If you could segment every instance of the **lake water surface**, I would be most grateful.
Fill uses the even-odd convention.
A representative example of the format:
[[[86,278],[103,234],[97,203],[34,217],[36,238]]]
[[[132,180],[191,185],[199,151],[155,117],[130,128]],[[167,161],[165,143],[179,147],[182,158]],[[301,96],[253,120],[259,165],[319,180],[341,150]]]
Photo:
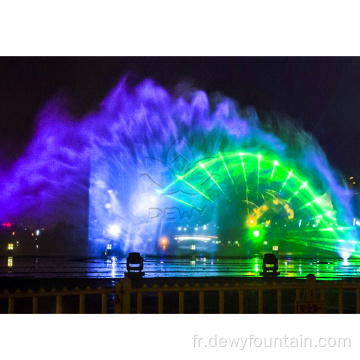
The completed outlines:
[[[0,257],[0,277],[31,278],[122,278],[126,269],[126,258],[122,257],[102,258],[89,258],[31,257]],[[245,259],[233,258],[198,258],[194,259],[184,258],[151,258],[145,257],[144,262],[145,277],[149,278],[164,277],[218,277],[222,276],[239,277],[259,277],[262,270],[262,259],[257,257]],[[305,278],[309,273],[313,274],[319,279],[325,280],[360,277],[360,259],[351,259],[344,261],[337,259],[322,260],[294,259],[289,258],[279,260],[280,277]]]

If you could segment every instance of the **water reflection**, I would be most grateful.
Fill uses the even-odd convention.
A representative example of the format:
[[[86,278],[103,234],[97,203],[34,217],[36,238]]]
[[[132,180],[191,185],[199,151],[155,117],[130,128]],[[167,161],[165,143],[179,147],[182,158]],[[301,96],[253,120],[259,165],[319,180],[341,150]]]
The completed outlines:
[[[123,277],[126,270],[126,258],[114,257],[102,259],[46,258],[26,258],[16,257],[16,262],[11,256],[0,258],[0,276],[23,277],[31,276],[40,278],[73,277],[87,277],[118,278]],[[145,257],[144,262],[145,277],[218,277],[222,276],[241,277],[259,277],[262,270],[262,258],[234,259],[195,257],[191,259],[187,258],[149,258]],[[360,267],[360,259],[350,259],[345,260],[341,259],[314,260],[285,258],[279,260],[280,277],[287,277],[304,278],[309,274],[314,274],[320,279],[339,279],[353,277],[359,277]]]

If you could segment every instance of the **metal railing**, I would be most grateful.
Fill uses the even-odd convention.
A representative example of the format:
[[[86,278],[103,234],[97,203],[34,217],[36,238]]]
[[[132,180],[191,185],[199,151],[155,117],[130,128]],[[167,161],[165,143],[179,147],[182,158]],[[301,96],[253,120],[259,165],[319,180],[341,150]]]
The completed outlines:
[[[354,296],[351,305],[354,313],[360,314],[360,282],[352,281],[317,281],[313,275],[309,275],[305,281],[294,281],[282,278],[271,279],[255,282],[250,282],[246,279],[239,280],[234,278],[223,280],[219,280],[215,278],[205,278],[197,279],[195,283],[188,278],[166,278],[167,284],[163,284],[164,279],[154,282],[154,279],[142,279],[137,282],[126,276],[115,284],[114,288],[107,288],[99,287],[95,289],[88,287],[82,290],[78,288],[71,290],[64,288],[60,290],[55,289],[49,290],[41,289],[35,292],[31,289],[24,291],[17,290],[13,292],[5,291],[0,294],[0,299],[7,299],[7,313],[11,314],[15,312],[15,301],[19,299],[32,298],[32,313],[39,314],[39,300],[43,297],[55,297],[55,313],[59,314],[63,313],[63,299],[70,296],[78,296],[78,313],[86,313],[85,305],[87,296],[96,295],[100,297],[101,303],[97,312],[104,314],[108,313],[109,308],[116,314],[143,313],[143,304],[148,303],[149,295],[158,297],[155,312],[160,314],[164,313],[164,295],[169,294],[176,300],[177,304],[171,304],[172,308],[182,315],[185,311],[185,293],[197,294],[196,306],[191,309],[200,314],[206,313],[205,298],[211,293],[216,295],[217,299],[216,304],[218,313],[223,314],[227,308],[226,293],[236,294],[238,301],[236,305],[237,312],[241,314],[247,312],[250,305],[256,313],[262,314],[269,301],[265,295],[269,292],[276,293],[276,313],[283,313],[284,302],[289,306],[289,300],[284,298],[284,291],[288,290],[294,293],[295,303],[292,299],[291,305],[294,313],[299,312],[297,304],[303,306],[311,304],[323,304],[325,309],[330,303],[326,297],[327,292],[331,293],[331,300],[336,299],[336,312],[342,314],[344,310],[344,291],[352,291]],[[250,304],[245,302],[245,296],[248,292],[257,293],[256,300]],[[234,309],[234,300],[232,299],[232,309]],[[109,296],[112,303],[109,307]]]
[[[178,313],[184,313],[184,294],[188,292],[194,292],[198,293],[198,313],[201,314],[205,313],[205,294],[209,292],[218,292],[218,314],[225,314],[225,293],[230,292],[238,292],[238,313],[245,313],[245,292],[257,292],[257,313],[260,314],[264,313],[264,292],[269,291],[276,291],[276,312],[280,315],[283,311],[283,294],[284,290],[290,290],[295,292],[294,313],[299,312],[296,305],[302,301],[308,304],[315,304],[322,303],[326,306],[326,299],[325,295],[327,290],[336,291],[338,298],[338,313],[342,314],[344,309],[344,290],[354,290],[356,293],[356,298],[354,306],[354,312],[360,314],[360,283],[355,281],[351,282],[340,281],[322,282],[317,281],[313,275],[308,275],[307,279],[301,283],[297,282],[290,282],[279,279],[275,279],[271,282],[247,283],[242,283],[236,282],[231,284],[227,282],[220,284],[217,282],[213,284],[209,283],[210,278],[204,278],[204,283],[200,284],[198,283],[192,284],[186,283],[182,285],[176,284],[170,286],[166,284],[161,286],[157,284],[150,286],[145,282],[141,287],[132,287],[132,282],[130,278],[126,277],[120,282],[115,285],[116,303],[114,309],[116,313],[131,313],[134,308],[131,295],[136,293],[136,313],[141,314],[143,307],[143,295],[146,293],[157,293],[157,312],[160,314],[164,313],[164,293],[178,293]]]
[[[32,313],[35,314],[39,313],[39,302],[40,298],[49,297],[55,297],[55,313],[59,314],[63,313],[63,297],[78,296],[79,303],[78,304],[78,311],[81,315],[85,313],[86,296],[91,295],[97,295],[101,296],[101,309],[98,311],[103,314],[106,314],[108,310],[108,295],[113,293],[113,288],[105,288],[99,287],[95,289],[88,287],[82,290],[78,288],[71,290],[64,288],[61,290],[53,289],[48,291],[41,289],[36,292],[31,289],[27,290],[26,292],[18,290],[12,293],[6,290],[0,294],[0,299],[7,299],[7,314],[13,314],[15,309],[15,299],[21,299],[32,298]]]

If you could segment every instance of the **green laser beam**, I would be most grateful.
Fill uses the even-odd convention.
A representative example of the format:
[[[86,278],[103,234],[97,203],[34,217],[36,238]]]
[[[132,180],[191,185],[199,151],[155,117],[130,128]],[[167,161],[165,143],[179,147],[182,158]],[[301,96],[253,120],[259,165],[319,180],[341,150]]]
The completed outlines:
[[[210,173],[206,168],[205,165],[200,162],[199,164],[202,169],[203,169],[213,182],[223,194],[227,197],[230,202],[231,202],[231,201],[227,195],[220,186]]]
[[[246,191],[246,195],[247,211],[247,212],[249,216],[249,211],[248,204],[249,200],[248,199],[248,186],[246,174],[245,167],[243,159],[243,155],[242,152],[239,152],[239,153],[241,160],[243,172],[245,181]]]
[[[286,186],[287,182],[291,176],[293,171],[294,170],[290,170],[290,173],[289,171],[288,175],[281,188],[279,191],[280,193],[285,186]]]
[[[233,179],[228,168],[224,159],[221,153],[220,152],[218,153],[226,170],[229,177],[238,195],[239,195],[237,188]]]
[[[174,200],[184,204],[190,207],[196,208],[197,210],[201,211],[201,209],[196,207],[196,206],[193,205],[182,200],[177,198],[170,195],[165,194],[165,196],[166,196]]]
[[[258,164],[257,179],[257,199],[259,196],[259,189],[260,175],[260,171],[261,155],[259,154],[257,155],[258,159]]]
[[[270,179],[270,184],[272,180],[275,172],[276,166],[280,165],[279,164],[277,160],[275,160],[273,164],[273,168]]]
[[[213,200],[211,199],[195,187],[191,184],[185,180],[184,180],[182,176],[177,175],[177,178],[181,180],[186,183],[186,184],[197,192],[201,195],[207,199],[211,202],[213,202]]]

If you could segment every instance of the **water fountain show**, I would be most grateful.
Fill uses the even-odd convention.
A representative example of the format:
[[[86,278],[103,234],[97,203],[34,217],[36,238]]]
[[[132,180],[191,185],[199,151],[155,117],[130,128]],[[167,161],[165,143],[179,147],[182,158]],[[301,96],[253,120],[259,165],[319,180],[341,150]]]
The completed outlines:
[[[1,172],[2,194],[0,212],[1,219],[41,219],[53,223],[60,221],[81,224],[87,229],[88,244],[85,251],[90,256],[126,254],[133,251],[148,255],[171,256],[252,257],[271,252],[284,257],[349,259],[358,257],[358,221],[351,205],[351,193],[342,180],[342,176],[332,169],[319,145],[311,136],[288,120],[271,116],[260,120],[254,108],[242,108],[232,99],[194,89],[172,92],[148,79],[130,87],[124,77],[94,112],[75,120],[67,109],[67,101],[59,95],[50,100],[39,113],[34,137],[23,156],[10,168]]]

